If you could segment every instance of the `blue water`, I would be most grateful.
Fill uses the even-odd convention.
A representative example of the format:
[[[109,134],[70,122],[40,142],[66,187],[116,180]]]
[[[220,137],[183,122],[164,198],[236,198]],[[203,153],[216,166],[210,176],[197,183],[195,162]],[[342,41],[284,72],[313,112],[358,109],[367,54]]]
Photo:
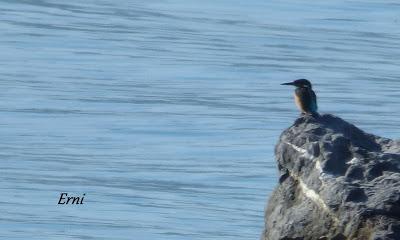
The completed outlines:
[[[400,130],[400,5],[395,1],[313,1],[192,1],[153,1],[93,0],[89,1],[21,0],[0,0],[0,113],[0,160],[0,233],[1,239],[192,239],[229,240],[258,239],[263,227],[263,213],[265,202],[278,181],[273,152],[274,145],[283,129],[291,125],[298,114],[292,99],[292,89],[279,83],[305,77],[313,81],[321,112],[335,114],[356,124],[367,132],[398,139]],[[74,206],[56,205],[61,192],[77,195],[86,193],[84,204]]]

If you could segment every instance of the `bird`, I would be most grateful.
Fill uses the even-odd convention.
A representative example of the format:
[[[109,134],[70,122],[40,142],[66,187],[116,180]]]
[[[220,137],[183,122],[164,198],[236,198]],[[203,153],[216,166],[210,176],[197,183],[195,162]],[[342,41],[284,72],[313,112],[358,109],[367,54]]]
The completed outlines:
[[[280,84],[282,85],[292,85],[296,87],[294,94],[295,102],[302,114],[318,115],[317,110],[318,112],[317,98],[315,93],[312,88],[312,85],[310,81],[306,79],[298,79],[292,82],[284,83]]]

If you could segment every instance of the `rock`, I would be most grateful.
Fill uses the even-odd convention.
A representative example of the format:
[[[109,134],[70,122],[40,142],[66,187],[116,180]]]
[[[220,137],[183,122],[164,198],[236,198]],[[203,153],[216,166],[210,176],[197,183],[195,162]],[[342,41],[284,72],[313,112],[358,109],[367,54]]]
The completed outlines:
[[[267,205],[265,215],[265,228],[261,239],[266,240],[295,240],[334,239],[338,240],[351,239],[373,239],[378,240],[400,239],[400,142],[372,135],[364,132],[353,125],[333,115],[322,115],[320,116],[303,116],[296,120],[294,124],[283,132],[275,149],[275,153],[280,174],[279,184],[271,196]]]

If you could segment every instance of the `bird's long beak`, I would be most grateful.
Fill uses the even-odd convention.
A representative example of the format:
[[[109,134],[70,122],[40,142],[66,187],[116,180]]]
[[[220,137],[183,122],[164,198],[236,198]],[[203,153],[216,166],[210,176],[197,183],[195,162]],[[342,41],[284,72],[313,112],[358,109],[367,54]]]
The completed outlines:
[[[294,85],[294,82],[289,82],[287,83],[283,83],[280,85]]]

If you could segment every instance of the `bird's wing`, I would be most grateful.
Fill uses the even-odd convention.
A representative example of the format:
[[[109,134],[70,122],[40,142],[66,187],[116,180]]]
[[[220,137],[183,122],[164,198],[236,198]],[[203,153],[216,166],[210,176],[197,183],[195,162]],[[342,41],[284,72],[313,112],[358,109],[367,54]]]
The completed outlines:
[[[309,90],[311,91],[312,100],[313,104],[313,111],[316,112],[317,112],[318,108],[317,99],[315,92],[313,90]]]
[[[296,103],[302,112],[311,112],[312,110],[313,99],[312,95],[307,88],[297,88],[295,91],[295,97]]]

